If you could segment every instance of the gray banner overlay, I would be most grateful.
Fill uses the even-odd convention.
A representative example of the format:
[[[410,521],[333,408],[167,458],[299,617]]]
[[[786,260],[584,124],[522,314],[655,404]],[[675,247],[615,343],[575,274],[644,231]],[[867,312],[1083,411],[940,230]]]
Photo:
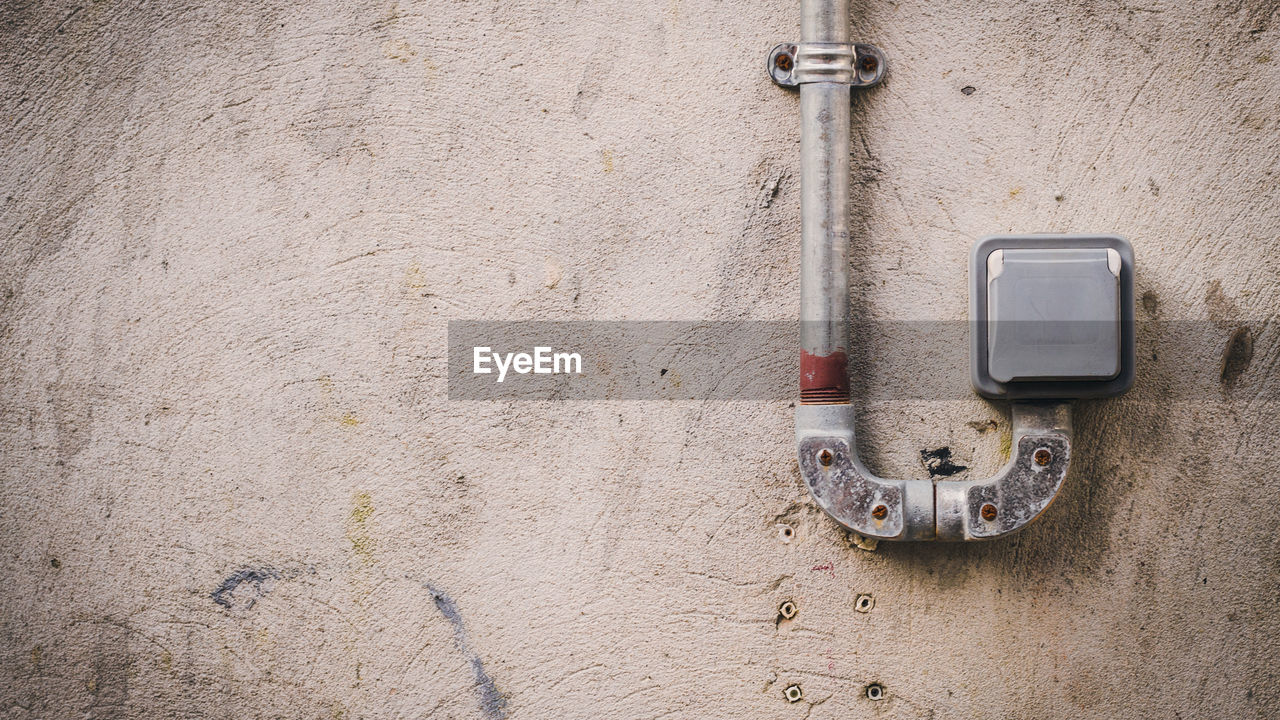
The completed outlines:
[[[451,320],[448,327],[448,396],[450,400],[662,400],[790,402],[798,397],[800,322],[734,321],[679,321],[575,322]],[[1137,379],[1127,398],[1159,402],[1180,401],[1220,402],[1226,392],[1248,392],[1255,400],[1280,400],[1280,385],[1271,371],[1277,364],[1276,324],[1265,322],[1154,321],[1137,323]],[[851,395],[860,402],[891,400],[953,400],[974,397],[969,379],[969,323],[965,321],[886,321],[851,325],[849,355]],[[1009,332],[1048,341],[1061,337],[1083,342],[1095,337],[1100,328],[1080,324],[1045,334],[1044,328],[1008,327]]]

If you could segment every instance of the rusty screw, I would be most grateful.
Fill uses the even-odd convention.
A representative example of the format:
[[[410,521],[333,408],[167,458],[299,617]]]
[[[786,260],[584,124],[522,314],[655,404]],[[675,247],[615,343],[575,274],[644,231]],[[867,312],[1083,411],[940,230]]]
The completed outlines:
[[[885,505],[876,505],[871,512],[873,518],[880,520],[884,519],[887,515],[888,510]]]
[[[995,505],[988,503],[982,506],[980,513],[982,518],[987,521],[992,521],[996,519],[998,512]]]
[[[791,70],[793,65],[793,60],[790,54],[784,52],[779,54],[775,59],[775,64],[778,69],[782,71],[787,72]]]
[[[1033,458],[1037,465],[1045,466],[1049,465],[1052,460],[1052,453],[1046,448],[1039,448],[1033,453]]]
[[[792,703],[798,702],[803,697],[801,689],[799,685],[791,685],[786,687],[784,694],[787,700]]]
[[[826,467],[832,464],[834,457],[830,450],[824,449],[819,452],[818,459],[820,464]]]
[[[874,56],[866,55],[861,58],[860,62],[860,66],[863,71],[867,73],[873,73],[877,70],[878,61]]]

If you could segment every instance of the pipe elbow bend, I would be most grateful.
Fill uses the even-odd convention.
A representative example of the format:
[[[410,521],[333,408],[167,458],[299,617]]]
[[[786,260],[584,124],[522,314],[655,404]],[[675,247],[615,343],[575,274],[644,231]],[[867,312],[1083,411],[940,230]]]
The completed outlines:
[[[1013,406],[1013,452],[1010,461],[992,478],[960,481],[892,480],[876,477],[865,468],[857,456],[854,432],[854,413],[851,405],[801,405],[797,410],[797,447],[800,472],[816,503],[843,527],[868,537],[884,540],[929,540],[962,541],[992,539],[1019,531],[1042,514],[1055,498],[1068,472],[1071,453],[1070,407],[1065,403],[1018,403]]]

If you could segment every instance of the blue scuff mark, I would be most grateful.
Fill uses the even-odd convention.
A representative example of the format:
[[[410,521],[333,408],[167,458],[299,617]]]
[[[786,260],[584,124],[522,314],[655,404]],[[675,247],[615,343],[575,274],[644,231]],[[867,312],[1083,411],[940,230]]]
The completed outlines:
[[[453,599],[427,582],[423,584],[431,594],[437,608],[452,625],[456,647],[466,658],[473,674],[481,708],[486,718],[493,720],[505,720],[507,716],[507,700],[498,690],[494,682],[487,672],[480,657],[470,648],[462,618]]]

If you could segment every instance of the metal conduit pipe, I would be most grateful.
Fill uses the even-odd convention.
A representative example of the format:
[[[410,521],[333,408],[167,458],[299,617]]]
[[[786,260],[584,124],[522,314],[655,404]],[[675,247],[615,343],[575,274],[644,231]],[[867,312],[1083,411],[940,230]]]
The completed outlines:
[[[1070,457],[1070,405],[1061,402],[1013,404],[1013,457],[994,477],[984,480],[941,481],[884,479],[871,474],[858,458],[848,378],[849,307],[847,274],[850,104],[850,88],[872,86],[884,78],[884,56],[872,46],[849,42],[849,0],[801,0],[801,40],[776,46],[769,56],[768,71],[778,85],[799,88],[801,121],[801,355],[800,402],[795,415],[799,469],[816,503],[841,525],[864,536],[884,540],[968,540],[992,538],[1019,530],[1048,507],[1065,477]]]
[[[847,254],[849,241],[847,200],[849,179],[850,83],[834,73],[825,80],[800,84],[801,138],[801,403],[849,403],[848,362],[849,320]],[[849,44],[848,0],[803,0],[801,36],[803,43]]]

